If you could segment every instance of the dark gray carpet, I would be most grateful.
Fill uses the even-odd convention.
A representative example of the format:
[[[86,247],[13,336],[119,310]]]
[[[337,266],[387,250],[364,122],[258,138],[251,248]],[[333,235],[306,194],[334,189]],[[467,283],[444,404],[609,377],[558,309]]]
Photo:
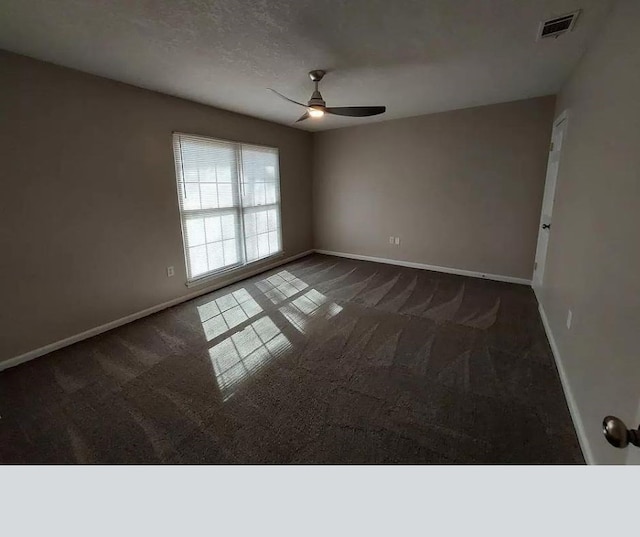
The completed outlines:
[[[583,463],[582,457],[531,288],[523,286],[318,255],[313,255],[0,373],[0,462],[11,463]]]

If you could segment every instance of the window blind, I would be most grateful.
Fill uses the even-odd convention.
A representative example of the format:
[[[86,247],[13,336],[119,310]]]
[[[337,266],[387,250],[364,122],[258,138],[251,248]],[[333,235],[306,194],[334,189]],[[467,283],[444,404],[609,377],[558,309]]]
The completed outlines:
[[[230,270],[281,252],[280,199],[278,156],[278,149],[230,142],[177,133],[173,137],[179,207],[181,217],[185,257],[189,282],[210,276],[222,271]]]

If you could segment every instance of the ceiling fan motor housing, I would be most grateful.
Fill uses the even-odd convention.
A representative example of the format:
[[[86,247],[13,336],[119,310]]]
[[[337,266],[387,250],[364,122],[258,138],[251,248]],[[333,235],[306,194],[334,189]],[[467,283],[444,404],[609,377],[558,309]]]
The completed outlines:
[[[316,89],[313,93],[310,99],[307,103],[309,107],[317,106],[324,107],[326,106],[326,103],[322,97],[322,96],[318,90]]]

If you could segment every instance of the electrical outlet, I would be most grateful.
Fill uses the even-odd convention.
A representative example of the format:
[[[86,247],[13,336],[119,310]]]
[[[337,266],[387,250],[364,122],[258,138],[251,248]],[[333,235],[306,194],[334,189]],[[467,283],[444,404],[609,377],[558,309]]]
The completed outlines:
[[[395,245],[399,245],[400,243],[400,237],[395,237]]]
[[[566,323],[567,329],[569,329],[571,328],[572,318],[572,310],[569,309],[568,312]]]
[[[396,237],[390,236],[389,239],[389,244],[394,244],[395,238]]]
[[[173,277],[175,273],[174,268],[173,266],[168,266],[166,270],[167,270],[167,277]]]

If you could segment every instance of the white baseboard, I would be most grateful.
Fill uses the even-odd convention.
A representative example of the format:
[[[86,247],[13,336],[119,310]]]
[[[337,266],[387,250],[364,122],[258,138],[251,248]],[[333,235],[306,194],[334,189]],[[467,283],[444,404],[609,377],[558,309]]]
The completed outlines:
[[[594,465],[595,461],[578,407],[572,392],[568,377],[566,373],[560,353],[544,309],[536,292],[540,314],[552,351],[559,374],[565,396],[583,455],[587,464]]]
[[[80,333],[33,350],[18,356],[0,362],[0,371],[10,368],[86,339],[168,308],[226,286],[251,277],[308,255],[314,252],[314,250],[307,251],[285,258],[281,258],[274,262],[244,273],[207,286],[193,292],[162,303],[93,328]]]
[[[406,261],[354,254],[338,252],[316,249],[315,252],[322,254],[352,259],[376,262],[412,268],[422,269],[458,275],[467,276],[517,284],[531,285],[531,280],[513,277],[465,270]]]

